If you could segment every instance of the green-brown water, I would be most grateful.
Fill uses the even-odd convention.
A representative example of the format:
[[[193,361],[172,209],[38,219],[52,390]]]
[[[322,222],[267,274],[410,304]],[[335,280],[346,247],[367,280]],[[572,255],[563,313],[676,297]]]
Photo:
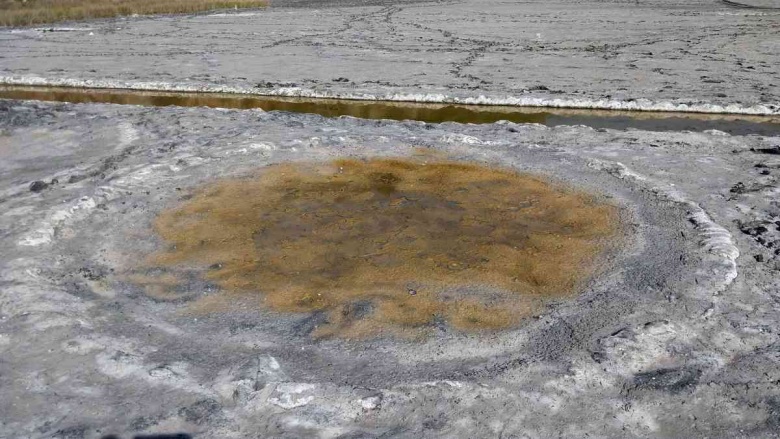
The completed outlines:
[[[536,123],[550,126],[567,125],[584,125],[596,128],[626,129],[631,128],[659,131],[701,131],[715,129],[736,135],[752,134],[765,135],[780,135],[780,118],[776,117],[653,112],[626,112],[602,110],[589,110],[473,105],[428,104],[401,102],[276,97],[270,96],[214,93],[147,91],[54,87],[0,86],[0,98],[81,103],[103,103],[154,106],[204,107],[238,109],[249,109],[258,108],[267,111],[282,111],[317,114],[327,117],[348,116],[367,119],[413,120],[431,123],[449,122],[483,124],[504,120],[517,123]]]

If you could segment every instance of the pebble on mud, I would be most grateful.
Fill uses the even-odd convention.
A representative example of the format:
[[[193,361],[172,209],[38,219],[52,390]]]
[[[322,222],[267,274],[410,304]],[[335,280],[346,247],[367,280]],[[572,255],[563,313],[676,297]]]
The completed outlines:
[[[46,182],[39,180],[32,182],[29,187],[30,191],[37,193],[41,192],[49,186]]]

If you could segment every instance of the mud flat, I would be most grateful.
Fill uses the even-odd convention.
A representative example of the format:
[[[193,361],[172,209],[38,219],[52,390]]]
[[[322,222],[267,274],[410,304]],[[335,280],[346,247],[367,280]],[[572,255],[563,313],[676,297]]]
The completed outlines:
[[[411,101],[640,110],[718,112],[773,115],[780,113],[780,81],[776,66],[780,64],[777,33],[780,10],[736,7],[717,0],[569,1],[530,1],[430,2],[278,1],[262,11],[206,14],[184,17],[134,18],[19,29],[0,29],[0,83],[253,93],[283,96],[331,97]]]
[[[777,12],[769,0],[719,1],[511,1],[449,2],[326,0],[285,0],[261,11],[225,12],[179,17],[138,17],[32,28],[0,28],[0,83],[15,86],[55,86],[244,94],[313,98],[732,114],[736,123],[663,132],[654,124],[642,130],[484,120],[485,124],[377,119],[245,109],[0,101],[0,437],[75,437],[175,433],[204,437],[575,437],[780,437],[780,139],[773,130],[751,130],[753,117],[775,120],[779,112]],[[438,114],[442,107],[425,107],[418,114]]]
[[[96,104],[52,104],[0,101],[0,268],[0,389],[0,437],[68,437],[182,432],[201,437],[240,437],[259,433],[275,437],[396,437],[558,436],[773,437],[777,432],[780,368],[778,353],[780,208],[777,204],[780,138],[703,133],[666,133],[498,123],[475,125],[360,120],[276,112],[183,108],[152,108]],[[393,160],[420,160],[421,150],[427,160],[506,170],[512,175],[527,175],[597,196],[620,211],[620,246],[603,253],[598,270],[572,295],[552,297],[519,322],[487,330],[458,326],[453,318],[425,321],[425,337],[384,334],[352,338],[344,331],[320,333],[335,317],[327,309],[270,307],[256,302],[198,312],[192,306],[226,294],[225,260],[202,259],[207,275],[137,271],[148,255],[172,250],[166,229],[153,226],[170,211],[198,205],[198,192],[219,180],[238,182],[259,170],[290,166],[333,166],[337,159],[357,164],[355,180],[396,186],[395,178],[381,178],[361,167]],[[466,297],[502,297],[483,284],[456,291]],[[139,274],[152,275],[163,288],[150,290]],[[252,234],[272,251],[274,235]],[[403,290],[404,302],[425,298],[424,287],[415,295]],[[304,223],[285,222],[283,233],[294,233]],[[449,253],[467,259],[473,252],[458,248]],[[344,317],[360,316],[364,309],[354,305]],[[335,230],[317,235],[328,241],[339,237]],[[249,181],[245,198],[260,193]],[[281,219],[296,209],[274,213]],[[219,207],[241,206],[236,199]]]

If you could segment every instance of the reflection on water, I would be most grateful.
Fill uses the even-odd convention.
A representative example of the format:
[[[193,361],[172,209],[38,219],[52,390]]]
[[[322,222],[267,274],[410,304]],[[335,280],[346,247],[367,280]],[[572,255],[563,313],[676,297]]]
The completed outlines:
[[[751,134],[766,135],[780,135],[780,118],[776,117],[682,113],[646,112],[627,112],[600,110],[562,109],[523,107],[409,103],[401,102],[298,98],[216,93],[145,91],[49,87],[0,86],[0,98],[81,103],[103,103],[158,106],[204,107],[238,109],[258,108],[268,111],[282,111],[317,114],[327,117],[349,116],[367,119],[413,120],[431,123],[452,122],[482,124],[504,120],[517,123],[536,123],[550,126],[565,125],[584,125],[596,128],[626,129],[631,128],[658,131],[701,131],[715,129],[737,135]]]

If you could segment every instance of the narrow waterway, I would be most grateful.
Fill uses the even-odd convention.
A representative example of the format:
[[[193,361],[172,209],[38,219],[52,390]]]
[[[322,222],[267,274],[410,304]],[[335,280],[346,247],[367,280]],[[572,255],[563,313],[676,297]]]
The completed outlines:
[[[496,106],[440,104],[281,97],[253,95],[189,92],[145,91],[114,89],[94,89],[57,87],[0,86],[0,99],[34,100],[79,103],[103,103],[150,106],[204,107],[238,109],[262,109],[266,111],[282,111],[317,114],[327,117],[347,116],[368,119],[415,120],[430,123],[452,122],[482,124],[504,120],[517,123],[536,123],[549,126],[570,125],[585,125],[593,128],[634,129],[658,131],[695,131],[718,130],[735,135],[755,134],[769,136],[780,135],[780,117],[660,112],[620,111]]]

